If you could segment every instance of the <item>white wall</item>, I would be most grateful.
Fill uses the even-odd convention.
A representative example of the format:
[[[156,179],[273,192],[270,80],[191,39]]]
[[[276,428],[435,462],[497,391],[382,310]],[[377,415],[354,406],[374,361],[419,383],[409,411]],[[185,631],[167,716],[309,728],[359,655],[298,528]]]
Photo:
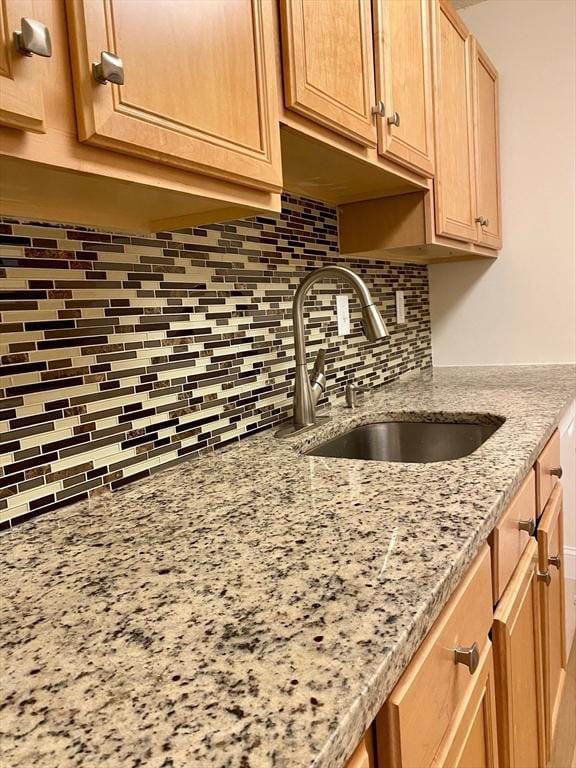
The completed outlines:
[[[576,2],[572,0],[489,0],[460,12],[500,72],[501,160],[504,246],[499,258],[492,263],[476,262],[430,266],[430,292],[434,365],[466,365],[576,362]]]

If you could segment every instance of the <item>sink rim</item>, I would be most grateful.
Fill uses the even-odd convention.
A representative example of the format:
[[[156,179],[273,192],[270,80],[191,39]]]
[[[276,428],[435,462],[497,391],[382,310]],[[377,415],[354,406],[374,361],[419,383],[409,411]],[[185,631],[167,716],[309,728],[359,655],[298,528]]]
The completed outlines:
[[[320,432],[307,435],[297,448],[299,454],[305,458],[353,461],[366,461],[371,463],[423,465],[433,463],[452,462],[466,459],[475,454],[493,437],[506,422],[506,417],[491,412],[435,411],[390,411],[377,416],[366,413],[341,425],[341,429],[333,433],[331,428],[327,424]],[[397,460],[334,456],[325,456],[313,455],[311,452],[332,441],[345,437],[360,428],[383,424],[399,424],[401,423],[426,424],[443,424],[477,426],[495,426],[494,432],[472,451],[466,454],[449,459],[441,459],[433,461],[403,461]]]

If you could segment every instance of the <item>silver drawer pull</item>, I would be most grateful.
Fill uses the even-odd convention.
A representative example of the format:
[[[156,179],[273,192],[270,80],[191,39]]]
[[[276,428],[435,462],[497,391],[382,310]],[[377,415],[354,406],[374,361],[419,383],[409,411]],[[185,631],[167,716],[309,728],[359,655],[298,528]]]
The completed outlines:
[[[549,586],[551,582],[551,576],[550,572],[548,570],[541,572],[542,571],[537,571],[536,577],[538,581],[542,582],[547,586]]]
[[[378,100],[377,104],[372,107],[371,112],[372,114],[380,117],[384,117],[385,115],[385,105],[383,101],[382,100]]]
[[[26,56],[37,55],[43,57],[52,57],[52,47],[50,34],[48,28],[42,22],[29,18],[21,18],[21,30],[13,32],[14,44],[19,52]]]
[[[454,659],[455,663],[463,664],[468,667],[470,674],[474,674],[479,664],[479,652],[478,645],[475,641],[471,647],[457,647],[454,651]]]
[[[95,80],[102,85],[108,82],[118,85],[124,84],[124,71],[123,62],[121,58],[107,51],[102,51],[100,55],[100,62],[96,62],[92,64],[92,73]]]
[[[387,118],[387,121],[389,125],[393,125],[396,127],[400,127],[400,116],[398,112],[394,112],[392,115]]]
[[[526,520],[519,520],[518,525],[519,530],[527,532],[529,536],[533,536],[535,531],[535,522],[533,518]]]
[[[554,476],[560,479],[562,478],[563,472],[562,468],[560,467],[556,467],[558,468],[552,468],[550,471],[550,475]]]
[[[553,566],[559,570],[561,569],[561,557],[558,555],[548,556],[548,564],[552,565]]]

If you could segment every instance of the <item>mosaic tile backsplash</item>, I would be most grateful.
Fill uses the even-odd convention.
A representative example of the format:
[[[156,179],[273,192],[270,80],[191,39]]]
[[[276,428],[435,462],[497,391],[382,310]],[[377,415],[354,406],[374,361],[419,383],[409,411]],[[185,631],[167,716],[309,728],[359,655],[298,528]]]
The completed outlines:
[[[310,361],[321,346],[327,348],[328,401],[343,394],[345,384],[352,380],[375,386],[397,379],[400,374],[432,365],[427,267],[378,261],[342,259],[338,254],[337,211],[320,203],[284,195],[281,214],[144,237],[101,232],[79,227],[0,219],[0,353],[1,357],[0,426],[0,523],[19,520],[133,482],[186,457],[208,451],[285,420],[290,416],[293,367],[291,300],[304,272],[332,262],[347,265],[363,276],[384,314],[391,336],[374,346],[363,338],[357,301],[350,293],[351,333],[343,338],[337,334],[335,293],[350,290],[330,280],[319,284],[307,301],[308,350]],[[405,291],[406,324],[395,324],[395,290]]]

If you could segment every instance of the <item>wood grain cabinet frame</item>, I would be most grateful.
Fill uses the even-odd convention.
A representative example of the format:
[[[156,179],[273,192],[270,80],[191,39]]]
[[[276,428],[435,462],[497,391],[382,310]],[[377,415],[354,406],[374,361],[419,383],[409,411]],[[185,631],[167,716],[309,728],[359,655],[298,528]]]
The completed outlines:
[[[538,561],[536,540],[531,539],[499,604],[494,616],[493,632],[496,678],[496,695],[498,726],[498,741],[500,765],[506,768],[546,768],[545,748],[544,702],[542,680],[539,586],[537,579]]]
[[[476,198],[472,76],[472,38],[459,16],[447,0],[434,0],[433,7],[434,44],[433,50],[435,101],[436,172],[435,179],[436,234],[452,238],[473,242],[477,239],[476,213],[477,209]]]
[[[370,727],[362,739],[362,740],[346,764],[345,768],[377,768],[376,758],[374,748],[373,731]]]
[[[266,190],[280,190],[282,180],[273,47],[274,30],[270,3],[265,0],[161,0],[67,0],[71,54],[80,140],[96,145]],[[112,52],[124,61],[124,85],[98,84],[92,76],[92,62],[98,62],[102,51]]]
[[[561,484],[557,483],[553,490],[540,522],[537,533],[539,566],[540,572],[549,574],[549,581],[540,581],[541,614],[544,690],[545,700],[547,757],[549,757],[556,734],[556,725],[566,674],[565,619],[563,525],[563,490]]]
[[[42,22],[42,4],[35,5],[33,0],[0,0],[0,123],[13,128],[40,133],[45,132],[44,121],[44,101],[42,83],[44,69],[50,62],[37,56],[26,56],[16,50],[13,41],[13,31],[20,30],[21,18],[32,18]]]
[[[371,111],[375,103],[371,5],[370,0],[280,0],[284,86],[284,94],[286,107],[335,132],[365,147],[375,147],[377,142],[375,119]]]
[[[385,114],[377,118],[379,153],[427,176],[432,176],[434,171],[434,142],[430,10],[430,0],[373,0],[376,76],[376,100],[383,103]],[[394,113],[399,124],[394,124]]]

